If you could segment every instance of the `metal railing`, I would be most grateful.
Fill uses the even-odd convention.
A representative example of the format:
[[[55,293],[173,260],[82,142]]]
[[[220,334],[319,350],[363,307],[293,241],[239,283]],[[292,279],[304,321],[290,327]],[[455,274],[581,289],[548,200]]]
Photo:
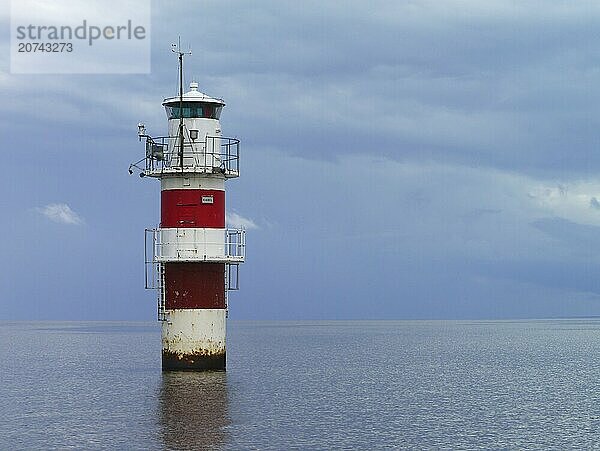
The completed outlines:
[[[164,173],[188,172],[221,174],[228,178],[239,177],[239,149],[240,141],[235,138],[207,136],[205,140],[198,140],[184,139],[182,147],[178,137],[151,137],[144,134],[146,154],[144,158],[130,166],[130,171],[134,167],[141,171],[142,176],[160,177]]]
[[[226,267],[224,284],[227,291],[239,290],[239,264],[245,260],[245,229],[224,229],[224,241],[218,243],[217,247],[223,251],[217,255],[202,255],[197,252],[200,248],[206,248],[205,244],[211,243],[190,242],[187,238],[198,239],[198,231],[207,229],[156,229],[145,229],[145,250],[144,254],[145,270],[145,289],[157,289],[157,315],[158,321],[167,321],[166,306],[165,267],[165,262],[199,261],[224,262]],[[172,242],[166,242],[162,241],[164,231],[175,232],[176,239]],[[180,237],[178,231],[195,230],[192,234],[184,233],[185,240],[180,243],[176,237]],[[171,247],[168,257],[164,255],[163,250],[167,247]],[[171,250],[175,249],[176,255]]]
[[[145,246],[152,254],[151,262],[160,262],[195,261],[213,262],[240,263],[245,260],[245,230],[232,228],[221,230],[197,228],[173,228],[165,229],[158,228],[154,229],[146,229]]]

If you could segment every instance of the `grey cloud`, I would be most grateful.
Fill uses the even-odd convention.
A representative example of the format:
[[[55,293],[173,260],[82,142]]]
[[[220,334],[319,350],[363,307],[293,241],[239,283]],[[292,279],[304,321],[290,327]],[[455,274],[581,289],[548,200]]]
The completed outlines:
[[[600,226],[578,224],[568,220],[560,218],[541,218],[532,222],[533,226],[556,240],[565,243],[573,251],[577,249],[585,251],[586,255],[592,254],[595,261],[597,255],[600,262]]]
[[[600,293],[600,280],[597,276],[600,266],[599,262],[570,262],[541,260],[533,258],[527,260],[506,260],[479,262],[472,270],[488,277],[498,280],[502,279],[525,284],[538,289],[557,289],[563,292],[564,309],[569,309],[569,298],[579,293],[588,293],[596,295],[596,302]],[[531,292],[527,297],[531,299]]]
[[[208,51],[203,57],[209,63],[204,66],[217,85],[220,77],[238,78],[247,96],[235,100],[261,108],[253,123],[262,129],[271,126],[272,136],[296,152],[319,158],[325,153],[316,146],[302,146],[303,138],[317,136],[330,155],[366,151],[356,144],[372,139],[379,152],[393,158],[434,158],[457,163],[471,162],[533,173],[588,170],[589,165],[600,166],[600,158],[594,151],[600,93],[595,75],[598,52],[587,44],[594,41],[596,24],[600,21],[600,9],[588,3],[553,4],[533,2],[527,4],[446,2],[345,2],[343,6],[318,2],[283,9],[278,2],[264,2],[259,5],[231,3],[225,11],[231,19],[228,33],[222,33],[220,24],[206,24],[212,32],[201,31]],[[254,111],[235,116],[246,124]],[[217,14],[215,6],[209,5],[205,14]],[[245,135],[260,140],[250,128]]]
[[[50,123],[67,116],[85,126],[102,122],[124,131],[142,119],[158,135],[165,131],[160,100],[176,91],[176,63],[168,47],[173,39],[171,23],[178,20],[186,31],[182,39],[192,45],[194,54],[185,61],[188,81],[195,75],[206,92],[225,98],[230,104],[223,116],[224,130],[236,123],[236,132],[247,141],[263,145],[283,144],[288,151],[310,158],[327,159],[350,153],[379,154],[401,161],[407,158],[504,168],[530,174],[586,173],[600,166],[600,155],[594,151],[600,115],[600,89],[596,78],[597,52],[587,44],[595,39],[595,24],[600,22],[600,9],[587,3],[518,5],[497,1],[481,5],[476,2],[344,2],[344,6],[314,2],[297,5],[266,1],[259,5],[242,2],[210,3],[182,2],[181,8],[171,9],[167,3],[156,3],[153,15],[162,19],[153,26],[153,76],[47,77],[37,91],[36,109],[22,106],[17,95],[40,78],[15,78],[5,88],[12,107],[0,113],[3,122],[17,111]],[[198,16],[227,17],[227,21],[205,21],[200,29],[195,26]]]
[[[1,180],[9,211],[19,211],[21,204],[44,205],[51,199],[68,199],[82,207],[90,227],[55,227],[60,237],[44,235],[45,221],[5,220],[2,228],[40,239],[30,259],[12,244],[20,263],[1,268],[16,281],[28,266],[57,280],[62,280],[42,263],[46,254],[58,255],[56,243],[67,242],[63,259],[79,276],[81,256],[95,255],[99,274],[73,278],[66,297],[62,282],[51,293],[79,312],[125,312],[128,317],[154,316],[151,299],[140,290],[143,228],[158,221],[158,185],[127,176],[126,166],[144,154],[135,132],[138,121],[145,122],[150,133],[160,136],[167,129],[161,99],[176,92],[177,67],[169,46],[179,31],[195,52],[186,61],[187,82],[195,76],[204,92],[224,98],[228,104],[222,115],[223,133],[242,138],[242,178],[228,183],[228,210],[237,209],[259,226],[248,238],[249,263],[242,268],[242,302],[232,301],[232,313],[245,317],[274,316],[300,318],[306,315],[362,317],[365,299],[373,299],[373,314],[401,317],[490,317],[563,311],[565,295],[579,300],[581,292],[598,292],[594,281],[599,248],[596,209],[600,191],[596,173],[600,166],[597,139],[600,111],[596,35],[600,8],[587,2],[421,1],[278,2],[182,2],[177,9],[166,1],[153,2],[153,73],[148,76],[60,76],[16,77],[2,72],[0,83],[5,96],[0,123],[8,148],[27,149],[6,156],[6,177]],[[91,299],[108,279],[115,296]],[[570,305],[568,311],[595,311],[593,295],[582,307]],[[111,236],[116,242],[107,247],[97,236]],[[84,311],[80,293],[92,293]],[[24,96],[33,90],[36,98],[23,103]],[[114,249],[118,248],[123,256],[115,262]],[[311,290],[289,290],[290,284]]]

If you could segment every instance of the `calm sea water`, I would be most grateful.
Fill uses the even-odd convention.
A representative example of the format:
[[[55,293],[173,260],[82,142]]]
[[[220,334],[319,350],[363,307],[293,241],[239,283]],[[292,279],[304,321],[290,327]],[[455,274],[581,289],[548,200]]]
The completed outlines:
[[[74,322],[0,323],[0,449],[290,449],[473,448],[498,449],[600,447],[600,320],[543,320],[538,321],[440,322],[229,322],[227,373],[162,373],[160,369],[160,336],[158,323],[92,323]]]

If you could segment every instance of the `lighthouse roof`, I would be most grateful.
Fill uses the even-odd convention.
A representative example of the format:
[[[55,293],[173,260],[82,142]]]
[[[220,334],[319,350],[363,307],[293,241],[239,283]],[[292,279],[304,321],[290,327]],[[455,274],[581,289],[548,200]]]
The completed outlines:
[[[191,82],[190,85],[190,90],[183,94],[183,101],[188,102],[197,102],[212,103],[217,104],[222,106],[226,103],[221,99],[211,97],[199,91],[197,82]],[[174,97],[164,98],[163,105],[173,104],[180,101],[179,95]]]

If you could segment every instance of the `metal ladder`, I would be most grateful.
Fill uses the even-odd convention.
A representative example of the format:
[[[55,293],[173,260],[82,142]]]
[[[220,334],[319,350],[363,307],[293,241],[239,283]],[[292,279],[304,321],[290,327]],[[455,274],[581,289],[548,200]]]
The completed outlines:
[[[158,277],[158,282],[157,293],[158,297],[157,302],[157,317],[158,321],[166,321],[166,300],[165,277],[165,268],[164,264],[160,263],[156,263],[157,267]]]

